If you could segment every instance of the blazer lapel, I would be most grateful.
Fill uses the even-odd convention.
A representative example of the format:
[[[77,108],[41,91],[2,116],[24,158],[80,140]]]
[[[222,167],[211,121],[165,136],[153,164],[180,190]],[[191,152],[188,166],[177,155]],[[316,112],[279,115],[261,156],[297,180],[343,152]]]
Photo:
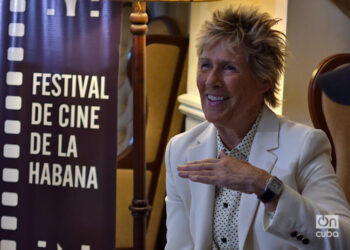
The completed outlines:
[[[202,250],[207,249],[211,249],[212,239],[212,229],[213,207],[215,196],[215,186],[206,184],[191,182],[190,187],[191,187],[192,205],[190,217],[190,221],[192,230],[194,239],[196,248]],[[216,130],[213,124],[209,124],[207,128],[199,135],[191,148],[187,152],[187,159],[190,161],[199,160],[216,157]]]
[[[279,127],[279,121],[275,114],[269,109],[265,106],[263,110],[263,114],[254,139],[249,158],[249,163],[266,171],[270,173],[278,158],[270,151],[278,147]],[[239,226],[238,230],[239,236],[239,249],[243,249],[248,233],[254,219],[259,201],[255,195],[251,194],[242,194],[240,206],[238,222]]]
[[[212,239],[213,208],[215,197],[215,186],[204,184],[191,182],[190,186],[192,195],[192,205],[190,217],[190,224],[194,239],[194,244],[198,250],[211,249]],[[279,125],[279,121],[275,114],[266,107],[264,107],[263,114],[254,139],[250,154],[249,161],[252,165],[261,168],[270,173],[277,159],[277,157],[270,151],[278,147]],[[216,130],[213,124],[209,124],[207,128],[198,136],[196,141],[189,148],[186,152],[186,158],[190,161],[216,157]],[[259,201],[255,195],[242,194],[238,222],[239,226],[238,230],[239,236],[239,248],[243,249],[248,233],[254,219]]]

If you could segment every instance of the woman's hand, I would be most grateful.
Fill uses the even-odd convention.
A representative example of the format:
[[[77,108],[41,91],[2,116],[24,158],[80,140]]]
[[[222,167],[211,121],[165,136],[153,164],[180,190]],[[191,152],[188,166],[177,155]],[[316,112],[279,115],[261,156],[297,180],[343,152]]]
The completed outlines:
[[[222,152],[220,152],[220,159],[208,159],[190,162],[186,163],[186,165],[178,165],[178,175],[183,178],[188,178],[192,181],[207,184],[211,184],[250,194],[252,193],[259,195],[263,193],[265,188],[266,182],[271,176],[270,174],[263,170],[256,167],[245,161],[239,160],[226,155]]]

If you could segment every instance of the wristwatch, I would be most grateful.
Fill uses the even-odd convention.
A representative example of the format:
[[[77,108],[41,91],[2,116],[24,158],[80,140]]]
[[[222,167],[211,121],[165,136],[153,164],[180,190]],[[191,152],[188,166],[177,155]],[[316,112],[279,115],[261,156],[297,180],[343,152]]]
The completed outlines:
[[[280,195],[283,189],[283,182],[275,176],[273,176],[269,178],[266,184],[264,192],[260,195],[259,194],[258,199],[262,201],[264,203],[271,201]]]

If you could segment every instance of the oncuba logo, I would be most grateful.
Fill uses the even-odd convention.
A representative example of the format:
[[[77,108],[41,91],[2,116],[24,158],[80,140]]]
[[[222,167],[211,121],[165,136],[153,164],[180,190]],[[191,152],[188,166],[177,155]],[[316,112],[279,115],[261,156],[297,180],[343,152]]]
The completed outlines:
[[[323,237],[321,238],[328,237],[339,237],[339,232],[335,229],[339,229],[339,216],[337,215],[316,215],[316,229],[320,229],[317,231],[316,232],[316,237]]]

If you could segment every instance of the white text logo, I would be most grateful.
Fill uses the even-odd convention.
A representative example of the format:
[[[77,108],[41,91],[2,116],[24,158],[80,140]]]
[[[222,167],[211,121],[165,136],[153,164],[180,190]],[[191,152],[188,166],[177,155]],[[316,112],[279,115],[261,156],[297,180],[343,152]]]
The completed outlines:
[[[337,215],[316,215],[316,229],[338,229],[339,227],[339,216]]]
[[[317,231],[316,232],[316,237],[339,237],[339,233],[338,230],[333,230],[335,229],[339,229],[339,216],[337,215],[316,215],[316,229],[320,229]]]

